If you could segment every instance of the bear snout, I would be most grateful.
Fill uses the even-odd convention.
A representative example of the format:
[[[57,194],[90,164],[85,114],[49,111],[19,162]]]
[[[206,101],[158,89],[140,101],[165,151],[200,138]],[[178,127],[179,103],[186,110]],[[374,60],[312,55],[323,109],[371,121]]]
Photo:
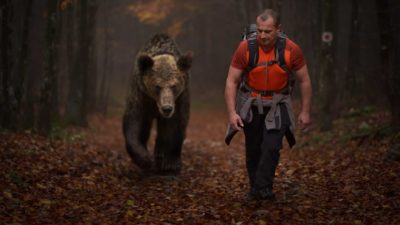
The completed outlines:
[[[174,96],[173,91],[169,88],[163,88],[161,91],[159,105],[158,105],[160,113],[163,117],[168,118],[172,117],[172,114],[173,116],[175,106],[174,101]]]
[[[173,110],[174,110],[173,106],[166,105],[168,106],[162,106],[162,112],[163,114],[169,116],[167,115],[172,115]]]
[[[159,106],[159,110],[162,116],[166,118],[168,118],[172,117],[172,116],[174,113],[174,106],[170,105],[164,105],[160,107]]]

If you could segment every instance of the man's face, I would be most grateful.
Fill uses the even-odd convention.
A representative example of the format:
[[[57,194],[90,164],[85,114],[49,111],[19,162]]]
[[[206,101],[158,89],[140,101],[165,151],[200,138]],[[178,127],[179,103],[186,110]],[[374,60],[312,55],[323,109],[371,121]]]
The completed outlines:
[[[278,32],[278,28],[274,25],[274,19],[270,16],[266,21],[262,21],[259,17],[256,21],[257,29],[257,37],[260,44],[266,47],[270,47],[274,46],[276,41]]]

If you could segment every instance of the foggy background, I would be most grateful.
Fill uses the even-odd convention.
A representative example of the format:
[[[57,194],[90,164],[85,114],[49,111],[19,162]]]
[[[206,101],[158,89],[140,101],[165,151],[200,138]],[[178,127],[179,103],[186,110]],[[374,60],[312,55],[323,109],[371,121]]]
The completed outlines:
[[[47,118],[66,118],[74,124],[86,124],[86,114],[97,111],[111,115],[121,115],[124,107],[135,56],[143,44],[154,34],[162,32],[170,34],[176,41],[182,52],[192,51],[194,55],[191,77],[192,107],[203,106],[224,106],[224,89],[226,77],[232,55],[239,43],[246,24],[255,23],[255,18],[264,8],[272,8],[280,13],[283,31],[302,48],[312,80],[314,95],[314,112],[326,114],[331,119],[352,108],[371,106],[383,107],[395,112],[400,111],[395,105],[399,82],[398,78],[399,26],[399,3],[393,0],[378,1],[372,0],[298,0],[207,0],[203,1],[185,0],[104,0],[59,0],[55,1],[35,0],[4,0],[2,4],[2,47],[1,102],[6,106],[2,110],[4,124],[12,120],[13,115],[31,114],[25,127],[35,126]],[[333,41],[325,44],[321,39],[323,32],[333,33]],[[294,98],[298,99],[299,93],[297,87]],[[48,111],[56,113],[51,116]]]

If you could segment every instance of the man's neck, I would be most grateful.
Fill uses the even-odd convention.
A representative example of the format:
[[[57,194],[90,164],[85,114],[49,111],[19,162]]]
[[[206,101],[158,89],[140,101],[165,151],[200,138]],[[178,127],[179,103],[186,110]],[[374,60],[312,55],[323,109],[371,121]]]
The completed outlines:
[[[276,44],[272,45],[264,45],[260,44],[260,46],[263,50],[264,52],[268,52],[274,49],[275,45]]]
[[[270,51],[275,47],[273,46],[269,46],[261,45],[261,48],[266,52]]]
[[[276,42],[276,40],[273,44],[269,45],[265,45],[261,43],[262,42],[258,40],[258,45],[266,52],[270,51],[270,50],[274,49]]]

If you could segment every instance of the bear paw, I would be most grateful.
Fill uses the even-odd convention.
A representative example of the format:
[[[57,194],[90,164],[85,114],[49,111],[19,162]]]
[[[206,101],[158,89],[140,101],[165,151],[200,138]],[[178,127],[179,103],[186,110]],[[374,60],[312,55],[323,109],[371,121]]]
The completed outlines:
[[[153,169],[153,164],[150,157],[144,157],[142,158],[137,158],[134,160],[137,166],[141,169],[142,173],[147,174],[151,174]]]
[[[156,171],[158,174],[165,175],[176,175],[180,173],[181,167],[181,160],[179,159],[172,159],[157,157],[156,160]]]

